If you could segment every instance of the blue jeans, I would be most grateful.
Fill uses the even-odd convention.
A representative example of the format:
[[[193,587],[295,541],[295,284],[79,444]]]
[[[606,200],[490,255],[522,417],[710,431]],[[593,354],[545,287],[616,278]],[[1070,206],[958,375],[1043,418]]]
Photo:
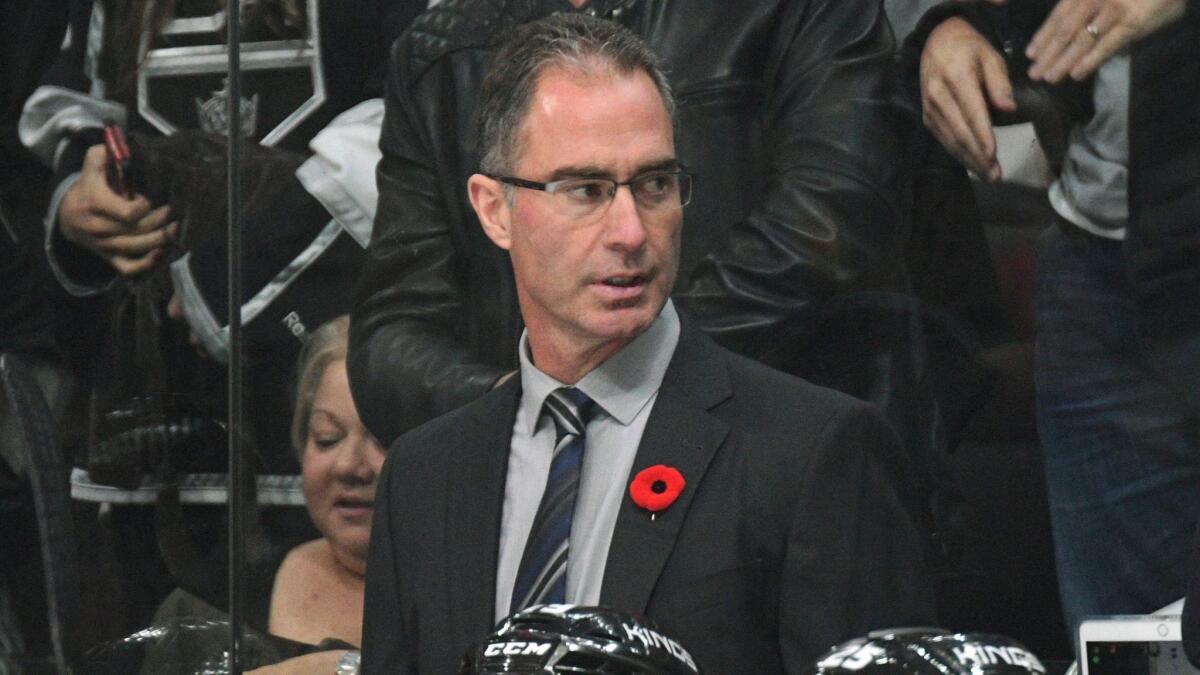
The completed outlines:
[[[1042,440],[1060,589],[1067,626],[1077,635],[1077,623],[1091,614],[1146,613],[1184,596],[1190,555],[1200,505],[1200,332],[1178,331],[1167,339],[1139,334],[1137,306],[1128,282],[1121,242],[1108,241],[1079,232],[1052,227],[1042,239],[1036,292],[1038,322],[1036,381],[1039,432]],[[1200,307],[1178,308],[1194,315]]]

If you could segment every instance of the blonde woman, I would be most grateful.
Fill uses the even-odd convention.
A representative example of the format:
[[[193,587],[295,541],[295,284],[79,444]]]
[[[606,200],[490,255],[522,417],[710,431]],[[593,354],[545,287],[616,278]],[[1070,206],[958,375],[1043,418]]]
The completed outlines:
[[[250,672],[259,675],[356,673],[362,626],[365,571],[377,477],[384,461],[384,450],[362,425],[349,392],[345,363],[349,320],[343,315],[312,333],[300,356],[296,402],[292,424],[292,442],[299,458],[306,508],[321,537],[292,548],[276,571],[265,622],[251,618],[243,667],[263,666]],[[153,622],[155,630],[142,631],[126,642],[152,641],[141,668],[142,673],[199,672],[192,666],[198,657],[203,663],[226,649],[228,630],[227,615],[190,592],[178,588],[160,607]],[[263,616],[262,610],[247,609],[251,615]]]
[[[268,630],[273,635],[308,644],[329,644],[334,640],[356,646],[361,644],[364,585],[376,481],[385,456],[384,450],[363,426],[351,398],[345,365],[349,318],[343,316],[316,331],[302,352],[291,440],[299,453],[307,510],[322,537],[295,547],[285,558],[276,576],[269,611]],[[333,673],[340,663],[348,666],[358,655],[343,648],[303,655],[253,672],[258,673]]]

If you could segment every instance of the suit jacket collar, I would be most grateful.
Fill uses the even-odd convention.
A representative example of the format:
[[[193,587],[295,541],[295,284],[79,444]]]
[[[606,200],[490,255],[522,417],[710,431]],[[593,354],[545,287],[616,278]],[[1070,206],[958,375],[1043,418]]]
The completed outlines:
[[[450,631],[455,644],[464,645],[475,644],[493,625],[499,533],[513,421],[521,394],[519,378],[514,378],[480,400],[460,439],[450,451],[452,455],[447,480],[447,491],[450,496],[446,522],[447,530],[445,558],[449,567],[449,607]],[[481,542],[464,548],[461,542]]]
[[[653,518],[627,498],[622,501],[609,553],[601,593],[601,604],[644,612],[686,515],[689,504],[706,471],[715,450],[720,446],[730,429],[709,411],[732,395],[724,354],[705,336],[684,321],[680,338],[640,443],[630,478],[655,463],[673,466],[684,475],[687,485],[676,502]],[[460,442],[453,447],[447,488],[451,496],[447,514],[448,544],[450,629],[456,644],[473,644],[492,626],[500,525],[512,426],[522,393],[517,377],[481,399]],[[467,551],[455,545],[462,542],[483,542]]]
[[[684,477],[686,485],[676,502],[653,518],[629,499],[624,499],[620,508],[606,565],[600,604],[645,613],[655,585],[672,550],[692,499],[705,474],[712,456],[728,434],[729,426],[709,411],[733,394],[724,355],[711,340],[693,328],[685,320],[677,348],[667,372],[641,441],[630,478],[647,467],[663,464],[676,468]]]

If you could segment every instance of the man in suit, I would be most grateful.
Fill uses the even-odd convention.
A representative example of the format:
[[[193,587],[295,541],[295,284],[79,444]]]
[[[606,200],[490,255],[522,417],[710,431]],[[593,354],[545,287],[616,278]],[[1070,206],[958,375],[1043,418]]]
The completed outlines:
[[[803,382],[726,351],[683,322],[668,299],[678,267],[682,213],[693,184],[675,153],[672,93],[652,51],[627,29],[583,14],[558,15],[517,28],[498,53],[483,84],[478,122],[483,166],[469,181],[469,197],[488,238],[511,256],[525,331],[520,341],[520,372],[484,397],[402,436],[393,447],[379,484],[368,570],[363,652],[364,673],[452,673],[462,653],[512,610],[544,601],[598,604],[644,613],[687,647],[708,674],[794,672],[838,641],[878,628],[931,621],[932,608],[908,492],[908,462],[893,432],[870,405]],[[655,512],[634,503],[629,482],[658,464],[672,467],[682,479],[651,486],[652,493],[683,485],[675,500]]]

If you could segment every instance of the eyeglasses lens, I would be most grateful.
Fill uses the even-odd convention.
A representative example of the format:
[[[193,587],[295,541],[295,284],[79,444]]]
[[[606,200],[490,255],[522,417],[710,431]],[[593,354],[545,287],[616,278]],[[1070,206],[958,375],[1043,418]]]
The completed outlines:
[[[637,177],[629,185],[638,207],[645,212],[659,212],[683,207],[689,203],[691,196],[692,176],[682,173],[655,173]],[[576,218],[584,218],[603,211],[614,199],[618,185],[616,181],[599,178],[590,178],[567,181],[559,185],[554,194],[561,204],[565,212]]]

